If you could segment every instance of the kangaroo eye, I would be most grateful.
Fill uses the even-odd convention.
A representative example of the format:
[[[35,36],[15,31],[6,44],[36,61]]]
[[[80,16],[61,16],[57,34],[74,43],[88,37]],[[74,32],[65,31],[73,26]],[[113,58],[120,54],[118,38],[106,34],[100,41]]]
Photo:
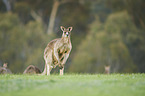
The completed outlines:
[[[67,33],[65,32],[64,32],[65,34]]]

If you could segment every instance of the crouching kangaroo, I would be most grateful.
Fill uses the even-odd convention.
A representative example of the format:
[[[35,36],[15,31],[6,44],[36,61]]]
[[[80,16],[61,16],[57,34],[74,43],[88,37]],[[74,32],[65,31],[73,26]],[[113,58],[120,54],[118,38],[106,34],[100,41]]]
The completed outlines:
[[[29,65],[25,70],[23,73],[24,74],[40,74],[41,73],[40,69],[33,65]]]
[[[44,54],[45,66],[44,70],[42,74],[47,75],[45,74],[50,75],[50,73],[51,69],[56,67],[58,65],[60,69],[60,75],[63,75],[64,68],[64,64],[65,64],[68,58],[72,48],[70,37],[71,31],[72,31],[72,27],[68,27],[67,29],[62,26],[60,27],[63,32],[62,37],[60,38],[55,39],[49,42],[47,46],[44,51]]]
[[[12,74],[11,70],[7,68],[7,64],[9,63],[4,63],[2,68],[1,66],[0,69],[0,74]]]

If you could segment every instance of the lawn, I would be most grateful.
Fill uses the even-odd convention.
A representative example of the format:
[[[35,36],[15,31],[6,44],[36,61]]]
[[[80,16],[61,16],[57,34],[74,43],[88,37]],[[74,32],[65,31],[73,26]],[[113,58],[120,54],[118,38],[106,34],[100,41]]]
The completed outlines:
[[[145,96],[145,74],[113,74],[109,75],[99,74],[65,74],[64,76],[54,75],[49,76],[33,75],[0,75],[0,96]]]

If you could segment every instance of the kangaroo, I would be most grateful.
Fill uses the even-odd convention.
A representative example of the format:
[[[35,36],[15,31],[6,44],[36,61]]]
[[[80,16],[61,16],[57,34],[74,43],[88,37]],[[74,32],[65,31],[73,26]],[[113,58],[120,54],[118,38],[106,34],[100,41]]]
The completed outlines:
[[[110,74],[110,66],[108,65],[109,66],[104,66],[105,70],[105,74]]]
[[[38,68],[33,65],[29,65],[25,70],[23,73],[24,74],[38,74],[42,72],[38,69],[40,68]]]
[[[0,69],[0,74],[12,74],[11,70],[7,68],[7,64],[9,63],[4,63],[2,68],[1,66]]]
[[[52,69],[53,68],[54,68],[58,65],[60,69],[60,75],[63,75],[64,67],[65,64],[68,58],[72,48],[72,46],[70,38],[71,33],[72,29],[72,27],[68,27],[67,29],[62,26],[60,26],[61,29],[63,33],[61,38],[53,39],[55,40],[50,41],[44,51],[44,54],[45,66],[44,70],[42,74],[44,75],[48,74],[46,75],[50,75],[50,73]]]

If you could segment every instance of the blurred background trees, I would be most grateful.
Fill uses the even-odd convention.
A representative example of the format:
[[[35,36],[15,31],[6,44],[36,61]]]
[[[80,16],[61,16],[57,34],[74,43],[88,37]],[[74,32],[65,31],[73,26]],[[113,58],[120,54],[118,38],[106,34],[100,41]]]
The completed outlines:
[[[7,62],[10,69],[15,73],[22,73],[28,65],[32,64],[38,67],[42,70],[44,66],[43,53],[44,49],[49,41],[53,40],[52,39],[61,37],[61,32],[60,27],[61,25],[66,27],[73,26],[72,36],[71,36],[73,48],[69,58],[67,62],[65,72],[88,73],[104,73],[104,66],[108,65],[112,68],[110,70],[112,73],[117,72],[123,73],[138,72],[145,72],[144,67],[145,69],[145,14],[144,10],[145,2],[144,0],[88,0],[26,0],[1,0],[0,3],[0,67],[5,62]]]

